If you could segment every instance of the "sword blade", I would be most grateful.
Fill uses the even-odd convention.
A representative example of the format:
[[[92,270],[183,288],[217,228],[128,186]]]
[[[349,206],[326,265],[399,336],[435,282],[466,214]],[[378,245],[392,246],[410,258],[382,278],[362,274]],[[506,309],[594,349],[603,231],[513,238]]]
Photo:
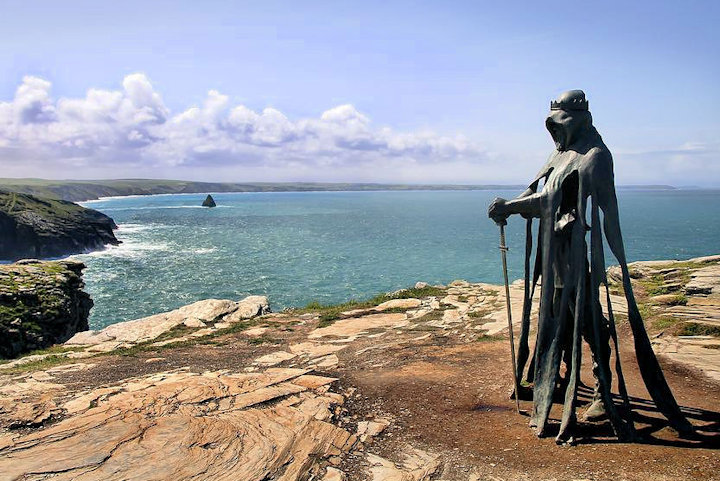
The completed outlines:
[[[505,223],[499,224],[500,230],[500,247],[503,267],[504,283],[506,298],[507,315],[512,367],[512,372],[514,387],[516,408],[519,415],[520,413],[519,397],[520,393],[516,371],[516,363],[514,341],[514,337],[512,321],[511,305],[506,253],[508,249],[506,245],[505,234]]]

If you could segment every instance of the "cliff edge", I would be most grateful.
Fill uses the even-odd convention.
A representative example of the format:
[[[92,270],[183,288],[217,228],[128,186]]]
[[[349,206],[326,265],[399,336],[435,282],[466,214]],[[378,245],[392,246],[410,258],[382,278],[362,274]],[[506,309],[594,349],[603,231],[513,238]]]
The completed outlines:
[[[4,191],[0,191],[0,260],[15,260],[25,258],[41,258],[56,257],[99,249],[108,244],[115,245],[119,244],[112,230],[117,228],[112,218],[97,211],[66,201],[36,197],[31,195]]]
[[[93,303],[88,294],[83,291],[82,271],[85,267],[84,263],[73,261],[62,261],[46,262],[34,260],[25,260],[14,264],[0,265],[0,358],[12,358],[29,351],[45,348],[69,340],[76,332],[88,330],[88,316]]]

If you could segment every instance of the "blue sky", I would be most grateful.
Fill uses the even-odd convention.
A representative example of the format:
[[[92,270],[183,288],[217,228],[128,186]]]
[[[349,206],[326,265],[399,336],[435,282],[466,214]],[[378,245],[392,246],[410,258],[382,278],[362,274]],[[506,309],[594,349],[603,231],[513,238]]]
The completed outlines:
[[[720,2],[270,2],[134,2],[32,2],[0,1],[0,164],[5,176],[74,178],[153,177],[228,180],[522,183],[531,178],[553,148],[543,124],[550,99],[565,89],[582,88],[587,92],[596,125],[615,156],[617,182],[720,186],[720,81]]]

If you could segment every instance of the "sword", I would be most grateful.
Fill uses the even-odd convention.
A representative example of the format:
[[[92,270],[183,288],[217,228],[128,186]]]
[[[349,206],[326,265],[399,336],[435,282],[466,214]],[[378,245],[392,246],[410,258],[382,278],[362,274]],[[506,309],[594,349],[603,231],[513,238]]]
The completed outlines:
[[[512,321],[510,295],[506,254],[509,249],[506,245],[505,234],[505,230],[506,220],[502,220],[497,223],[500,229],[500,244],[499,248],[501,252],[503,268],[505,292],[506,296],[507,315],[512,367],[512,372],[515,395],[515,401],[518,414],[521,413],[519,401],[520,392],[516,372],[516,361],[514,343],[514,338]]]

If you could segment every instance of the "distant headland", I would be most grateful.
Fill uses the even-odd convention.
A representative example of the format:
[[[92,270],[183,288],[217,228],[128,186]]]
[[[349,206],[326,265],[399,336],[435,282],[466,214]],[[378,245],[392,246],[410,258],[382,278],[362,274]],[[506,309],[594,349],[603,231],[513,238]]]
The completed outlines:
[[[423,190],[446,191],[489,190],[518,190],[525,189],[525,185],[513,185],[491,184],[486,185],[470,184],[404,184],[358,183],[290,182],[246,182],[231,183],[186,181],[182,180],[142,179],[74,180],[55,180],[31,178],[2,178],[0,182],[0,190],[10,191],[77,202],[95,200],[102,197],[140,195],[221,192],[301,192],[324,191],[400,191]],[[671,190],[676,188],[668,185],[635,185],[618,187],[622,189],[647,190]]]
[[[65,200],[41,197],[28,194],[0,190],[0,260],[14,260],[26,258],[46,258],[67,255],[101,249],[108,245],[120,245],[113,232],[117,227],[113,219],[102,213]]]

